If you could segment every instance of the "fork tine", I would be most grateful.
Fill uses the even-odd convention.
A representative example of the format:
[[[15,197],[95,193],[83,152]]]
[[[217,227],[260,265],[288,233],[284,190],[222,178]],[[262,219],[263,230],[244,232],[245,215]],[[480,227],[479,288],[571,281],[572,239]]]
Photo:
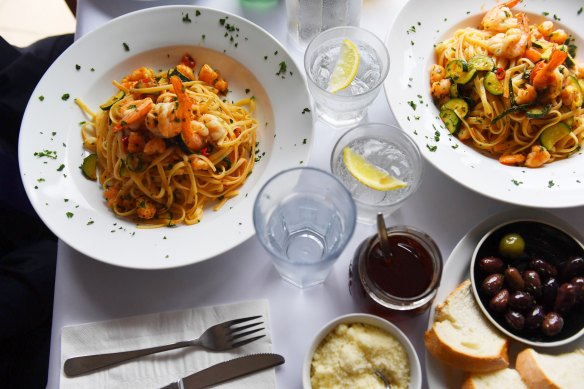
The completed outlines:
[[[233,349],[234,348],[242,346],[252,342],[261,338],[265,337],[265,335],[261,335],[259,336],[258,336],[240,341],[232,344]]]
[[[250,335],[259,331],[264,330],[263,326],[262,328],[260,328],[248,331],[241,333],[233,333],[231,334],[231,338],[232,340],[244,337],[245,336]]]
[[[232,326],[230,327],[231,333],[236,332],[259,325],[263,324],[263,322],[255,322],[257,323],[253,323],[246,325],[236,327]]]
[[[220,324],[224,325],[229,326],[256,319],[261,317],[263,316],[259,315],[257,316],[253,316],[242,318],[231,320]]]

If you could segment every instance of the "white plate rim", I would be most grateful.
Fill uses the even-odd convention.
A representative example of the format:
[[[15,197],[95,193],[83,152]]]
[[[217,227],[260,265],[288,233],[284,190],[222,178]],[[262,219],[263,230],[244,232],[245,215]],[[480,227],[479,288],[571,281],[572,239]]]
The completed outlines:
[[[429,92],[429,68],[433,60],[432,46],[458,27],[469,25],[469,20],[480,21],[481,15],[497,3],[492,0],[473,0],[463,4],[454,0],[438,2],[427,2],[423,0],[409,0],[402,9],[384,41],[390,53],[390,70],[384,84],[385,94],[391,109],[399,125],[417,142],[424,157],[438,169],[462,185],[485,196],[511,204],[541,208],[568,208],[584,205],[584,168],[582,150],[567,160],[558,161],[538,169],[504,166],[494,159],[485,157],[461,142],[445,130],[438,116],[438,111],[432,102]],[[543,19],[542,12],[549,12],[547,17],[573,34],[578,47],[582,47],[584,40],[584,13],[578,15],[579,5],[547,0],[531,0],[520,3],[514,10],[527,12],[534,19]],[[577,58],[581,63],[583,58],[580,50]]]
[[[192,264],[211,258],[237,246],[255,234],[252,219],[253,201],[263,182],[282,169],[307,164],[312,146],[314,122],[312,106],[304,75],[284,46],[264,29],[237,15],[208,7],[170,5],[143,9],[116,18],[79,39],[60,56],[47,71],[33,92],[23,118],[19,143],[19,164],[25,190],[34,208],[46,225],[63,241],[81,253],[108,264],[135,269],[168,269]],[[85,119],[72,99],[80,97],[102,77],[120,63],[126,64],[152,50],[157,53],[176,46],[212,49],[218,56],[225,55],[244,65],[257,78],[258,92],[265,96],[261,115],[266,115],[265,132],[271,136],[260,141],[258,157],[260,161],[242,188],[240,195],[230,201],[214,215],[207,209],[200,225],[149,230],[136,228],[135,224],[116,217],[102,204],[90,204],[82,193],[86,188],[79,189],[80,165],[83,156],[80,141],[78,122]],[[57,159],[32,157],[34,153],[46,149],[57,150]],[[169,31],[148,36],[153,22]],[[92,80],[85,85],[80,81],[80,73]],[[68,100],[60,100],[65,91],[71,95]],[[238,90],[233,92],[242,98],[245,92]],[[104,57],[110,58],[111,66],[107,67]],[[121,46],[128,41],[129,53]],[[286,72],[280,73],[282,63],[286,65]],[[181,19],[188,14],[190,23]],[[55,123],[61,124],[59,131],[55,130]],[[44,117],[41,123],[36,117]]]

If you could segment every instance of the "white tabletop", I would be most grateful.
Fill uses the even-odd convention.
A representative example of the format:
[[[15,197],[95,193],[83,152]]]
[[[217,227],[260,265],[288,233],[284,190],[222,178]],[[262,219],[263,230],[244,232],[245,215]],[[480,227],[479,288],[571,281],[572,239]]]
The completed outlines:
[[[158,271],[143,271],[114,267],[89,258],[60,242],[58,251],[48,388],[59,388],[61,330],[63,326],[125,317],[133,315],[229,303],[262,298],[268,298],[272,328],[273,351],[284,356],[287,362],[277,369],[277,383],[279,388],[300,388],[302,360],[311,340],[319,328],[336,316],[358,311],[348,292],[348,266],[359,243],[374,232],[373,226],[359,224],[351,241],[324,284],[303,291],[282,281],[256,238],[252,238],[236,248],[210,260],[182,268]],[[445,261],[458,241],[472,228],[486,218],[511,206],[485,197],[458,184],[426,162],[423,183],[417,192],[403,207],[391,216],[391,224],[403,224],[415,226],[430,234],[438,244]],[[271,10],[256,10],[244,8],[238,0],[195,1],[79,0],[77,14],[77,38],[117,16],[140,8],[166,4],[195,4],[217,8],[243,16],[267,30],[288,48],[301,69],[301,53],[292,48],[286,38],[285,5],[283,0]],[[360,26],[371,30],[384,40],[396,16],[407,0],[365,0]],[[316,125],[310,165],[328,170],[328,160],[335,141],[341,133],[318,121]],[[427,326],[428,313],[421,316],[396,323],[414,344],[424,371],[423,333]],[[383,91],[369,109],[368,121],[396,124]],[[584,207],[563,210],[544,210],[561,218],[578,230],[584,231]]]

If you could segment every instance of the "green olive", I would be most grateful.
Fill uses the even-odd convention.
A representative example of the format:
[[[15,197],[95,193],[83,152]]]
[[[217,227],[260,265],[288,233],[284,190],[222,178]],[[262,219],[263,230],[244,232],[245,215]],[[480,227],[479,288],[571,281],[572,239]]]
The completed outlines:
[[[500,254],[506,257],[511,258],[516,258],[522,255],[524,251],[525,247],[525,242],[522,236],[516,233],[511,233],[502,237],[499,243],[499,250]]]

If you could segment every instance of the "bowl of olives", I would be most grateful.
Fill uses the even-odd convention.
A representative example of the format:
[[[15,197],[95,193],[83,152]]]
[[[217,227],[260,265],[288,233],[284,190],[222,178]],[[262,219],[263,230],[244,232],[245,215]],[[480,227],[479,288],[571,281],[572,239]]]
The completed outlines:
[[[504,223],[490,230],[479,242],[473,254],[470,271],[472,290],[480,308],[489,320],[500,330],[510,337],[528,345],[539,347],[552,347],[566,344],[575,340],[584,334],[584,246],[572,235],[550,223],[533,220],[517,220]]]

